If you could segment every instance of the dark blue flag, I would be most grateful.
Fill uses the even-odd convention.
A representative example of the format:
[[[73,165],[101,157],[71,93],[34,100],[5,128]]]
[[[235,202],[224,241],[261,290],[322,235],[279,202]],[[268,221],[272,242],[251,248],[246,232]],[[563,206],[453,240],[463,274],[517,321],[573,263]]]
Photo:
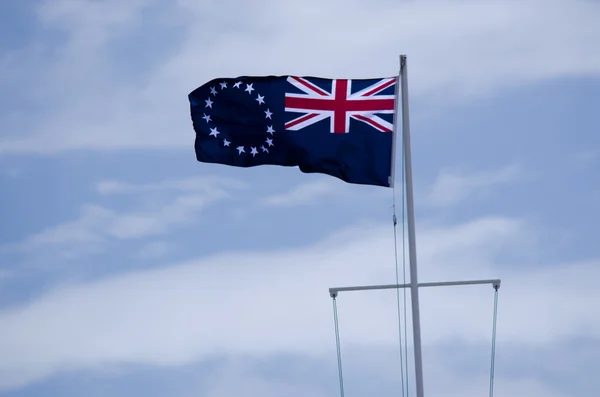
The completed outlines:
[[[302,172],[328,174],[349,183],[383,186],[391,186],[396,77],[350,80],[287,76],[262,76],[215,79],[201,86],[189,94],[193,126],[196,133],[195,148],[197,161],[243,167],[263,165],[298,166]]]

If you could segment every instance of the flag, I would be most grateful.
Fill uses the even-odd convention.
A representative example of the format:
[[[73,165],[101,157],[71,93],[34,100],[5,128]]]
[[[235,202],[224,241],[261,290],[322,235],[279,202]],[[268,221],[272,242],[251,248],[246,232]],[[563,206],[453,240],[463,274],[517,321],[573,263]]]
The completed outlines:
[[[191,92],[189,98],[193,127],[196,133],[195,148],[197,161],[241,167],[264,165],[297,166],[303,173],[321,173],[336,177],[348,183],[383,186],[390,187],[392,183],[393,145],[396,77],[367,79],[330,79],[314,77],[275,76],[220,78],[210,81]]]

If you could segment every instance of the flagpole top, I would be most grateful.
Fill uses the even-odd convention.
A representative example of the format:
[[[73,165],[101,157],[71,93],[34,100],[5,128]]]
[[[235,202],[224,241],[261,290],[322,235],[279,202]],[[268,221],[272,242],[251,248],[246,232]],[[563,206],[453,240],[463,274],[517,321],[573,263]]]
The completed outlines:
[[[404,70],[405,66],[406,66],[407,58],[406,54],[401,54],[399,58],[400,68],[400,73],[401,75]]]

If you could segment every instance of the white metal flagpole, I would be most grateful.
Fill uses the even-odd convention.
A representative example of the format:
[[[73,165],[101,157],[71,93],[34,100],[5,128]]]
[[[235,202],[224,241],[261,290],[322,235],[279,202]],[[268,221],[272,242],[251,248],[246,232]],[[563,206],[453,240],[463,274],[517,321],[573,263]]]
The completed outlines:
[[[417,397],[424,397],[423,380],[422,355],[420,324],[419,300],[416,247],[414,206],[411,151],[407,76],[407,68],[406,55],[400,55],[400,62],[401,92],[402,125],[403,145],[405,168],[406,202],[409,254],[410,281],[411,295],[414,348],[416,387]]]
[[[391,164],[389,180],[389,187],[394,188],[395,186],[395,173],[396,159],[397,133],[398,129],[397,125],[398,121],[398,106],[400,93],[400,89],[399,85],[400,81],[399,82],[400,78],[399,74],[396,79],[394,98],[394,102],[393,129],[392,141],[391,158]]]
[[[395,148],[398,114],[398,96],[400,91],[402,122],[402,133],[403,141],[402,145],[405,176],[409,256],[410,284],[369,285],[329,288],[330,297],[333,298],[334,316],[340,387],[340,396],[344,397],[339,330],[336,299],[339,293],[345,291],[358,291],[409,288],[411,289],[411,295],[413,330],[416,388],[416,397],[424,397],[421,333],[420,328],[419,287],[428,287],[455,286],[482,284],[492,284],[495,291],[493,326],[492,337],[492,350],[490,380],[490,397],[493,393],[495,350],[497,305],[497,296],[501,281],[499,279],[454,281],[418,283],[415,226],[414,202],[410,132],[406,55],[400,55],[400,71],[399,75],[400,90],[396,84],[395,96],[394,129],[393,147]],[[392,168],[390,178],[390,187],[394,187],[394,177],[395,149],[392,155]]]

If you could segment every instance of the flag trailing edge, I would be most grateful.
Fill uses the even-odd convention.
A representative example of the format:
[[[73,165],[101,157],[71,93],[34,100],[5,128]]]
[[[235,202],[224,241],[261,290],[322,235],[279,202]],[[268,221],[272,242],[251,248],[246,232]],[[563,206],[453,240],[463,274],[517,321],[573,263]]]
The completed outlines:
[[[398,88],[398,77],[362,79],[333,79],[317,77],[277,76],[243,76],[235,78],[216,78],[195,89],[188,95],[193,126],[196,133],[195,148],[197,161],[241,167],[264,165],[297,166],[303,173],[321,173],[336,177],[348,183],[393,187]]]

